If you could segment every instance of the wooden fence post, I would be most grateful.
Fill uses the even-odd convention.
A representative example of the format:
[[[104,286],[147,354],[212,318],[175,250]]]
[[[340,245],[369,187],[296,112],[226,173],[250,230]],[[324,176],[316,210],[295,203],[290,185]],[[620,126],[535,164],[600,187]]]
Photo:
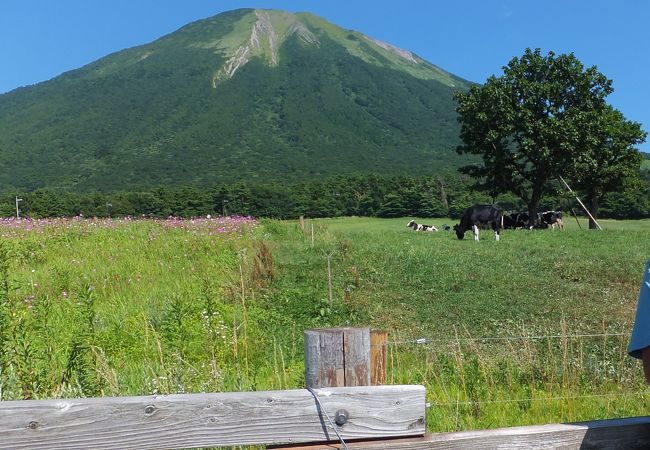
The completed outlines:
[[[370,336],[371,362],[371,384],[373,386],[386,384],[387,376],[387,354],[388,332],[376,330],[371,330]]]
[[[302,214],[299,218],[299,225],[302,232],[306,231],[305,230],[305,226],[304,217]]]
[[[370,328],[357,328],[347,327],[345,328],[313,329],[304,331],[305,367],[305,381],[307,387],[312,388],[356,386],[369,386],[371,381],[370,372]]]

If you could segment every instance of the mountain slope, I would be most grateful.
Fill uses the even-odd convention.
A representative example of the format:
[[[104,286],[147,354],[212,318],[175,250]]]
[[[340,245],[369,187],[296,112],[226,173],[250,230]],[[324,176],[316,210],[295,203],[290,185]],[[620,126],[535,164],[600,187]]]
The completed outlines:
[[[460,160],[453,150],[457,142],[457,125],[452,94],[455,89],[466,89],[469,84],[414,55],[351,30],[345,30],[311,14],[247,9],[233,11],[198,21],[146,45],[121,51],[51,80],[0,96],[0,164],[11,169],[0,172],[0,190],[60,187],[83,191],[145,188],[160,185],[205,184],[240,180],[289,181],[342,173],[365,172],[423,174],[458,165]]]

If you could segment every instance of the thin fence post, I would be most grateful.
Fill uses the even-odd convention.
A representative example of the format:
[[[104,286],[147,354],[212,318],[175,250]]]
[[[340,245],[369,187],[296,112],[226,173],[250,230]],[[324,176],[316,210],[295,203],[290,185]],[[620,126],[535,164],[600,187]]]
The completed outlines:
[[[373,386],[386,384],[387,378],[387,355],[388,333],[384,331],[375,330],[371,330],[370,335],[371,363],[371,384]]]
[[[299,218],[299,225],[302,232],[306,231],[305,230],[305,224],[304,217],[302,214]]]
[[[582,230],[582,228],[577,216],[576,212],[575,212],[574,208],[571,208],[571,210],[575,219],[580,230]]]
[[[367,386],[371,384],[370,355],[370,331],[368,327],[358,328],[347,327],[343,328],[310,329],[304,331],[305,365],[305,378],[306,386],[310,388],[356,386]]]
[[[570,187],[564,179],[560,176],[559,177],[560,180],[569,191],[570,192],[574,195],[575,195],[575,198],[582,207],[584,210],[593,221],[599,230],[602,230],[602,228],[597,221],[593,216],[588,209]]]
[[[327,262],[328,282],[328,286],[329,304],[332,305],[333,299],[332,280],[331,261],[332,255],[328,253],[327,258]]]

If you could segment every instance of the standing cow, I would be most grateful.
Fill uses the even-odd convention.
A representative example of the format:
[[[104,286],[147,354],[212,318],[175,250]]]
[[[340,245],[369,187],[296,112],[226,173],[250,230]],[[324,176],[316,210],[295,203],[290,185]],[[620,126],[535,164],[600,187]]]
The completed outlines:
[[[459,224],[455,225],[454,229],[459,240],[462,240],[466,231],[472,228],[474,235],[474,240],[479,242],[479,227],[491,226],[495,233],[495,239],[499,242],[502,217],[502,209],[494,205],[483,205],[477,204],[467,209],[462,216]]]

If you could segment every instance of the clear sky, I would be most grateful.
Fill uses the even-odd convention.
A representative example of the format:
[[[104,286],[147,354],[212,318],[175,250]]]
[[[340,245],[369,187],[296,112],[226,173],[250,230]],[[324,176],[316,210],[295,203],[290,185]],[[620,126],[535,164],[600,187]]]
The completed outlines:
[[[309,11],[343,27],[355,30],[413,52],[427,60],[465,79],[481,83],[490,75],[502,74],[502,67],[514,56],[520,56],[527,47],[562,53],[573,52],[586,66],[596,65],[601,72],[614,81],[615,92],[607,99],[628,118],[641,123],[646,131],[650,131],[650,0],[483,0],[446,1],[424,0],[250,0],[0,0],[0,93],[49,79],[63,72],[77,68],[118,50],[146,43],[171,32],[190,22],[236,8],[248,7],[281,9],[292,12]],[[644,143],[640,149],[650,153],[650,143]]]

